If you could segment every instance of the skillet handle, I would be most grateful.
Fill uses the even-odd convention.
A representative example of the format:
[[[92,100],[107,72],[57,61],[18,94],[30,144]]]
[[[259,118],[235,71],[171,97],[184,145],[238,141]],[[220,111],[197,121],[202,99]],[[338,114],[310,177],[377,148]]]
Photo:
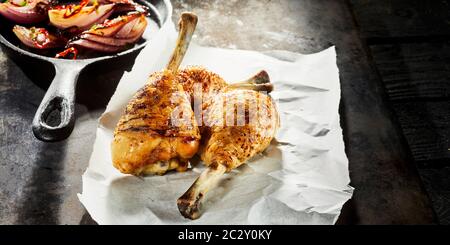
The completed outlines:
[[[71,61],[60,60],[62,62],[54,63],[56,74],[41,103],[33,119],[32,128],[35,137],[42,141],[51,142],[60,141],[66,139],[71,133],[74,127],[75,120],[74,116],[75,108],[75,90],[78,77],[81,71],[86,65],[82,63],[75,63]]]

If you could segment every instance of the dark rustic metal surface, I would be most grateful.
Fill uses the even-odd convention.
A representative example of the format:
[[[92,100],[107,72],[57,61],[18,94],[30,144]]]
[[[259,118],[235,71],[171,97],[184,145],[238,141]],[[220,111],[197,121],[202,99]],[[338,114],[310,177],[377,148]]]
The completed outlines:
[[[442,42],[432,43],[426,42],[422,43],[371,45],[371,52],[384,84],[388,92],[390,101],[396,113],[415,160],[418,162],[430,160],[446,159],[450,167],[450,80],[450,68],[448,64],[450,60],[450,47],[449,42]]]
[[[412,159],[393,116],[386,103],[385,95],[379,77],[369,59],[366,47],[362,44],[351,13],[345,1],[314,0],[288,1],[253,0],[247,1],[181,1],[174,1],[174,21],[178,18],[181,11],[190,10],[199,14],[199,24],[194,41],[204,45],[233,48],[260,50],[283,49],[296,52],[310,53],[319,51],[331,45],[336,45],[342,92],[341,115],[347,154],[349,159],[352,184],[356,189],[353,199],[345,207],[339,223],[434,223],[434,218],[429,203],[412,165]],[[72,136],[64,142],[53,144],[39,142],[33,138],[30,128],[31,119],[44,93],[42,89],[35,85],[40,78],[32,75],[32,71],[22,71],[16,63],[0,54],[0,186],[0,223],[54,223],[63,224],[92,223],[75,196],[81,189],[81,175],[86,167],[94,139],[96,120],[104,108],[121,74],[117,69],[107,71],[85,70],[79,79],[77,113],[78,119]]]
[[[431,1],[415,0],[349,0],[351,2],[363,36],[374,39],[380,39],[396,37],[406,37],[411,38],[427,36],[446,37],[450,37],[450,0],[435,0]]]
[[[430,1],[415,0],[409,1],[399,0],[395,1],[387,0],[367,0],[363,1],[351,0],[352,6],[363,37],[370,47],[370,51],[383,83],[389,95],[389,99],[398,119],[415,161],[416,166],[424,183],[426,189],[430,196],[440,224],[450,224],[450,76],[450,0]]]

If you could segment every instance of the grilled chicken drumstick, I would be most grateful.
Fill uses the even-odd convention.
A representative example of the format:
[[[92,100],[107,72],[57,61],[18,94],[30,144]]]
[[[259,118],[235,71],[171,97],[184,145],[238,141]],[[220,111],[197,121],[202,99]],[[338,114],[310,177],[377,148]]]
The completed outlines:
[[[207,192],[216,185],[222,175],[226,172],[238,167],[257,154],[263,151],[268,147],[274,136],[279,125],[279,117],[274,104],[271,98],[265,94],[250,90],[231,90],[220,94],[220,98],[216,98],[204,107],[207,107],[204,120],[206,121],[202,135],[203,146],[200,150],[200,155],[202,160],[208,167],[185,193],[176,201],[180,212],[185,218],[196,219],[200,216],[200,206]]]
[[[183,172],[188,167],[188,161],[198,150],[200,135],[188,96],[187,96],[177,78],[178,68],[184,56],[197,23],[197,17],[191,13],[182,13],[179,25],[180,29],[176,47],[170,61],[165,70],[152,74],[144,87],[137,92],[126,108],[125,114],[121,118],[114,132],[114,139],[111,146],[113,165],[122,172],[135,175],[146,174],[163,174],[173,168]],[[177,122],[172,121],[174,113],[182,112],[182,120]]]

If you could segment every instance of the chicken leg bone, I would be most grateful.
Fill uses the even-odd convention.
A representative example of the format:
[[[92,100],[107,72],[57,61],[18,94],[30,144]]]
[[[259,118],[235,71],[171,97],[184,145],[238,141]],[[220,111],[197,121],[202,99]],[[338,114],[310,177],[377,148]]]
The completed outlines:
[[[270,83],[270,78],[267,72],[263,70],[258,73],[250,78],[244,81],[239,82],[231,84],[230,84],[226,87],[229,89],[244,89],[258,91],[265,91],[269,93],[274,90],[273,84]]]
[[[220,179],[220,178],[227,170],[225,166],[221,164],[212,164],[204,171],[203,171],[199,177],[185,193],[177,200],[177,204],[180,212],[185,218],[193,219],[197,219],[200,215],[201,204],[206,194],[210,189],[215,187]]]
[[[190,41],[195,30],[198,18],[195,14],[188,12],[183,12],[180,18],[179,25],[179,34],[176,45],[171,58],[167,66],[167,70],[171,71],[175,75],[188,48]]]

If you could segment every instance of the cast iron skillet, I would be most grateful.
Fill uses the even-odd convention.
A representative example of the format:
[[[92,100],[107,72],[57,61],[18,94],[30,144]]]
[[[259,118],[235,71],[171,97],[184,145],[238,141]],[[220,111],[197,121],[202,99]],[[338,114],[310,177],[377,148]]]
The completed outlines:
[[[17,38],[11,34],[11,30],[6,30],[3,28],[0,32],[0,43],[12,51],[7,53],[14,55],[24,56],[28,59],[35,59],[53,64],[56,73],[36,113],[32,123],[32,129],[35,136],[40,140],[50,142],[64,140],[70,135],[74,127],[75,120],[74,116],[75,94],[76,83],[80,73],[86,66],[96,62],[121,58],[128,54],[141,50],[146,45],[147,41],[144,36],[143,41],[135,45],[135,47],[113,55],[102,55],[95,58],[72,60],[58,59],[34,53],[19,47]],[[149,7],[150,17],[155,22],[161,27],[165,22],[171,18],[172,8],[170,0],[136,0],[136,2]],[[47,119],[51,112],[53,114],[58,113],[60,118],[59,125],[54,126],[48,124]],[[60,0],[59,3],[70,2],[74,2],[74,0]],[[0,19],[3,23],[4,20]]]

